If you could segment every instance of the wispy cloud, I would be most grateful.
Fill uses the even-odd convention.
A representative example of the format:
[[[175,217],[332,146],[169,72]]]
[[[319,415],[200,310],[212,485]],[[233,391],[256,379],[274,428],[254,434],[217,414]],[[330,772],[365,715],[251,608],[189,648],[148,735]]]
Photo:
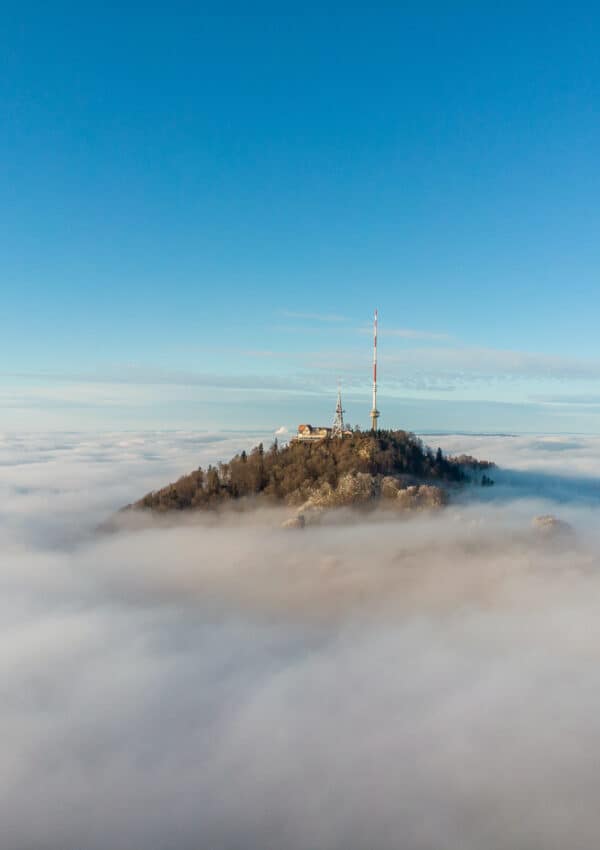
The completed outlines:
[[[101,372],[40,372],[0,373],[0,377],[18,378],[22,381],[46,381],[50,385],[36,387],[36,394],[50,398],[56,393],[54,386],[62,384],[76,384],[81,388],[98,385],[118,386],[123,385],[189,387],[203,387],[227,390],[288,390],[293,391],[314,390],[318,382],[317,376],[301,375],[279,375],[245,373],[229,374],[163,369],[159,367],[125,366],[118,371],[108,370]],[[21,397],[23,392],[21,387],[18,392],[11,390],[11,395]]]
[[[342,315],[336,314],[326,314],[307,312],[300,312],[284,310],[279,313],[280,316],[291,319],[320,322],[321,323],[338,323],[347,322],[348,318]]]
[[[384,337],[395,337],[414,340],[447,341],[453,338],[450,334],[441,333],[424,330],[408,328],[383,328],[380,333]]]
[[[450,335],[445,333],[413,328],[392,328],[380,327],[378,333],[382,338],[393,337],[410,340],[443,341],[448,341],[454,338]],[[372,333],[372,326],[365,326],[358,329],[360,333],[364,335]]]
[[[590,393],[584,393],[582,394],[562,394],[544,395],[533,394],[530,396],[531,400],[544,404],[555,405],[573,405],[596,406],[600,405],[600,394]]]
[[[588,360],[527,352],[457,345],[414,348],[382,353],[382,359],[390,364],[395,364],[404,368],[413,368],[442,375],[452,374],[467,379],[491,378],[495,379],[516,378],[531,378],[556,381],[595,379],[600,378],[600,362],[596,360]]]
[[[312,388],[321,383],[324,371],[370,375],[369,370],[363,368],[369,357],[354,346],[291,353],[266,350],[245,351],[243,356],[270,359],[286,358],[295,362],[294,374],[245,371],[222,373],[189,369],[167,369],[149,364],[123,364],[96,370],[41,370],[0,372],[0,378],[34,381],[97,384],[154,384],[203,386],[230,389],[262,388],[267,389]],[[382,347],[379,358],[388,381],[401,372],[402,376],[426,376],[445,381],[449,376],[457,380],[528,378],[556,381],[569,380],[595,380],[600,378],[600,360],[572,358],[528,352],[458,345],[409,346],[405,348]],[[600,393],[584,393],[535,397],[537,401],[560,403],[578,402],[592,404],[600,402]],[[426,339],[426,332],[415,332],[412,338]]]

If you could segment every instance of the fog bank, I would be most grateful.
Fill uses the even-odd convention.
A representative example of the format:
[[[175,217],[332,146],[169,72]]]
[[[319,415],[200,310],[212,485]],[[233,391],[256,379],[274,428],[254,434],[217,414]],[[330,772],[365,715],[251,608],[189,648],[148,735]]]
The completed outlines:
[[[0,806],[4,846],[17,850],[251,848],[420,849],[596,848],[600,829],[594,777],[600,750],[600,674],[596,662],[600,640],[600,516],[594,475],[600,472],[600,441],[590,438],[540,438],[438,438],[430,442],[503,462],[494,488],[477,488],[445,511],[394,522],[356,517],[349,523],[286,532],[269,520],[186,525],[96,536],[89,533],[102,516],[145,490],[248,444],[250,437],[196,439],[193,435],[115,435],[92,441],[72,435],[67,439],[5,437],[0,444],[0,510],[1,724],[3,735]],[[551,511],[570,523],[574,533],[548,534],[531,526],[533,516]]]

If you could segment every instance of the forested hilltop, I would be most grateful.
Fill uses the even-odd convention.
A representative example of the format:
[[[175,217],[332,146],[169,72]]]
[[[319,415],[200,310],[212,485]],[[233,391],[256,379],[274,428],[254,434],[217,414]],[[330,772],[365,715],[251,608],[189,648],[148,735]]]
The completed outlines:
[[[142,509],[160,512],[216,508],[227,503],[237,502],[240,508],[249,501],[309,507],[326,507],[363,502],[379,498],[392,498],[405,506],[443,503],[448,486],[471,480],[478,484],[492,484],[491,479],[483,472],[494,464],[465,456],[447,458],[440,449],[434,452],[412,433],[401,431],[380,431],[376,433],[356,431],[341,438],[329,438],[313,443],[293,441],[281,448],[276,441],[266,451],[261,443],[249,453],[243,451],[228,462],[204,469],[200,468],[159,490],[151,492],[127,508]]]

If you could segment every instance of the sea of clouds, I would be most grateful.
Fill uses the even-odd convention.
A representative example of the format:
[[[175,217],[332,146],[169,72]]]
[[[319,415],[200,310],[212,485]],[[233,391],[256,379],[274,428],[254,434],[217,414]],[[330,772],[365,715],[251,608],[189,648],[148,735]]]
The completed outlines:
[[[301,530],[281,530],[279,513],[99,533],[96,527],[118,507],[198,466],[251,446],[260,434],[143,433],[91,435],[0,435],[0,727],[3,739],[0,766],[0,846],[9,850],[369,850],[596,849],[600,827],[597,787],[600,735],[600,437],[428,437],[432,445],[497,460],[494,488],[474,488],[441,513],[394,520],[377,515]],[[547,534],[531,525],[534,516],[551,512],[570,524],[572,533]]]

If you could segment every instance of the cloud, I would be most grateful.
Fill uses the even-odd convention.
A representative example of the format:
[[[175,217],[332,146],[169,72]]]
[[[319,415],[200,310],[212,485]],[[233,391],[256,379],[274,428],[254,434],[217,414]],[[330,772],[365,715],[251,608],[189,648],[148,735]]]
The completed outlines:
[[[280,426],[280,427],[276,429],[274,433],[275,433],[276,436],[285,436],[289,434],[289,430],[288,428],[284,426]]]
[[[531,400],[539,403],[551,405],[586,406],[596,406],[600,405],[600,394],[594,393],[570,393],[568,394],[554,394],[550,395],[534,394],[531,395]]]
[[[78,385],[82,394],[91,395],[93,391],[89,388],[98,385],[114,385],[165,386],[179,387],[186,386],[228,390],[258,389],[278,391],[292,388],[302,390],[310,388],[313,384],[309,377],[294,375],[288,376],[245,373],[247,374],[232,374],[212,373],[189,370],[170,370],[159,367],[123,366],[114,370],[87,372],[40,372],[18,373],[5,373],[5,376],[30,381],[49,381],[55,384]],[[60,388],[52,385],[34,387],[36,397],[45,398],[51,401],[60,396]],[[13,398],[19,399],[23,391],[20,387],[18,391],[10,390],[5,391],[7,399]],[[94,390],[98,395],[106,390]],[[69,386],[69,392],[73,394],[73,388]]]
[[[310,312],[300,312],[285,310],[280,311],[279,315],[285,318],[310,321],[322,323],[340,323],[347,322],[348,318],[339,314],[325,314]]]
[[[223,426],[243,409],[244,422],[265,428],[276,414],[275,405],[286,405],[288,420],[301,422],[310,406],[320,416],[329,415],[337,377],[342,377],[347,402],[353,395],[365,411],[370,390],[369,348],[356,347],[356,339],[353,346],[291,353],[262,351],[252,362],[264,366],[258,371],[224,373],[126,364],[88,371],[51,371],[4,373],[0,386],[0,405],[5,412],[5,427],[22,428],[38,427],[42,416],[44,427],[66,428],[75,411],[81,427],[117,427],[123,420],[137,427],[148,425],[188,427],[199,420],[213,427]],[[417,344],[401,347],[392,337],[382,343],[379,353],[380,396],[389,415],[398,399],[416,411],[408,427],[422,427],[430,420],[426,399],[453,395],[452,403],[440,415],[450,428],[468,428],[472,417],[470,403],[514,405],[512,421],[506,405],[504,420],[509,428],[543,428],[550,417],[556,430],[575,429],[598,430],[596,397],[590,389],[600,376],[599,362],[519,352],[441,344]],[[568,383],[571,395],[548,392]]]
[[[411,340],[446,341],[453,339],[452,335],[445,333],[436,332],[425,330],[410,328],[392,328],[382,327],[378,329],[378,336],[385,338],[389,338],[393,337]],[[373,333],[372,327],[365,327],[360,329],[360,333],[364,335]]]
[[[291,534],[279,529],[272,514],[160,526],[108,536],[91,534],[99,517],[150,487],[251,444],[251,435],[139,433],[124,434],[0,435],[0,592],[3,755],[0,788],[3,842],[8,848],[190,850],[201,847],[347,850],[409,848],[481,850],[595,848],[600,824],[595,788],[600,734],[600,674],[597,663],[600,594],[598,496],[590,486],[600,471],[600,438],[436,436],[451,451],[469,451],[501,460],[497,485],[437,515],[388,522],[377,516]],[[573,536],[549,540],[530,527],[534,513],[556,511],[576,529]],[[554,487],[558,481],[578,482],[584,497],[576,501]]]
[[[534,353],[467,346],[436,346],[431,348],[423,347],[411,349],[382,352],[382,358],[387,364],[420,369],[423,374],[432,373],[438,376],[447,375],[459,380],[518,378],[533,378],[556,381],[572,379],[590,379],[600,377],[600,362],[593,360],[587,360]]]

